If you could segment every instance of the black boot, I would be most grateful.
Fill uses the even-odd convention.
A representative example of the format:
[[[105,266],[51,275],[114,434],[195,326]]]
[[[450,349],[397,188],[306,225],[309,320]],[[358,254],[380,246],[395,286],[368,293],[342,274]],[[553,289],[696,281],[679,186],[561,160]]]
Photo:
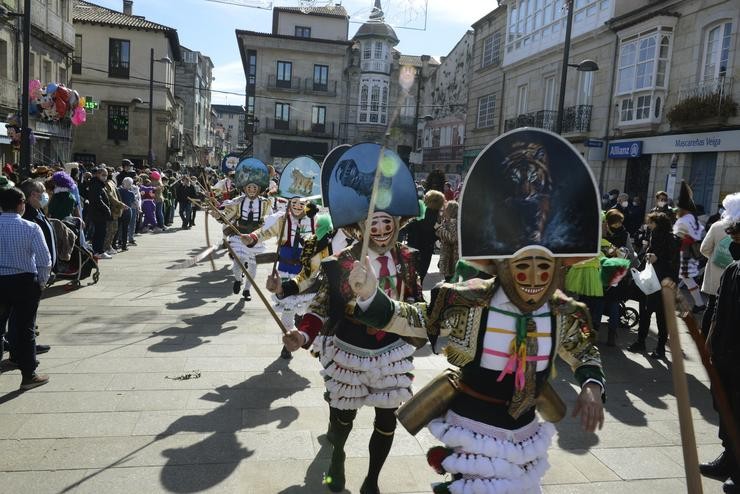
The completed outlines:
[[[360,494],[380,494],[378,483],[379,474],[391,449],[394,436],[393,432],[390,433],[381,431],[376,427],[371,436],[369,444],[369,464],[368,473],[360,489]]]
[[[233,292],[234,294],[238,294],[241,288],[241,282],[239,281],[234,281],[233,286]]]
[[[345,414],[334,409],[330,409],[330,415],[329,428],[327,434],[327,440],[333,446],[330,466],[324,476],[324,483],[331,492],[343,492],[346,482],[344,466],[346,455],[344,451],[344,446],[352,429],[352,424],[356,411],[343,411],[351,413]],[[339,419],[336,415],[347,415],[344,420]]]
[[[246,289],[242,292],[243,298],[247,301],[251,301],[251,295],[250,290]]]
[[[701,474],[706,477],[720,481],[724,481],[727,480],[731,472],[731,463],[728,451],[724,451],[715,459],[707,463],[703,463],[698,466]]]
[[[733,478],[728,478],[723,485],[723,492],[726,494],[740,494],[740,485],[736,484]]]

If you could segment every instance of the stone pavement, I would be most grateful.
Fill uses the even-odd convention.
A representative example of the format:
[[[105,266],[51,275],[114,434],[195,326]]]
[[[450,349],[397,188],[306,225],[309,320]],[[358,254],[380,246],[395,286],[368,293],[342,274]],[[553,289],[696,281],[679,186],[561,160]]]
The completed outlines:
[[[7,372],[0,376],[0,493],[107,493],[203,492],[271,494],[276,493],[322,493],[321,476],[327,465],[329,449],[324,436],[328,417],[318,362],[303,350],[289,363],[279,359],[281,334],[256,296],[249,304],[231,293],[229,259],[221,254],[214,273],[207,262],[186,270],[171,269],[175,263],[200,251],[205,244],[202,223],[190,231],[174,230],[137,237],[139,246],[102,262],[100,283],[66,292],[61,283],[48,289],[39,309],[40,342],[52,345],[52,351],[40,356],[40,371],[51,375],[50,384],[19,395],[19,372]],[[608,381],[607,422],[599,435],[583,433],[571,417],[558,424],[559,433],[550,452],[551,469],[544,480],[544,493],[685,493],[677,412],[668,365],[605,346],[602,350]],[[441,480],[426,464],[424,452],[437,442],[424,431],[414,438],[399,427],[391,456],[380,478],[383,493],[430,493],[430,483]],[[700,459],[712,459],[720,450],[716,436],[717,417],[711,406],[706,376],[689,339],[683,335]],[[367,441],[372,429],[372,413],[361,410],[348,445],[348,490],[357,493],[367,465]],[[421,386],[447,366],[444,360],[422,348],[416,361],[416,386]],[[571,408],[576,395],[569,370],[560,364],[555,385]],[[720,483],[705,480],[705,492],[722,492]],[[619,342],[623,348],[633,337],[624,333]],[[261,267],[258,277],[263,284],[267,268]]]

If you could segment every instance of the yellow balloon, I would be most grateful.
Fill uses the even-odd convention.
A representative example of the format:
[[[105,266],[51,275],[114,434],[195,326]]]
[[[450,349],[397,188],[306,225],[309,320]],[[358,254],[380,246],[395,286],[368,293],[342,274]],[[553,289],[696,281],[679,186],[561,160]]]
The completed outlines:
[[[86,100],[84,96],[82,97],[80,97],[79,100],[78,106],[80,107],[84,107],[86,102]]]

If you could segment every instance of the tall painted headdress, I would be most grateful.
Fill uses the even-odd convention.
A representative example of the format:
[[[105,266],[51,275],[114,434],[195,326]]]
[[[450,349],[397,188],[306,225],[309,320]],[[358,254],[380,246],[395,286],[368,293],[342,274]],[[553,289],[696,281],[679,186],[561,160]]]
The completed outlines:
[[[281,175],[278,190],[278,196],[289,199],[296,197],[307,197],[317,198],[321,196],[320,169],[320,165],[312,158],[308,156],[299,156],[290,161],[285,167]]]
[[[240,189],[251,183],[258,185],[262,191],[266,189],[269,183],[269,172],[267,167],[261,160],[254,158],[245,158],[239,162],[235,169],[234,184]]]
[[[352,146],[339,157],[329,176],[326,195],[331,206],[330,212],[335,229],[351,225],[366,220],[377,168],[380,166],[380,176],[375,207],[375,211],[384,211],[392,216],[413,217],[418,215],[419,209],[414,182],[408,167],[395,152],[374,143],[360,143]],[[385,149],[380,160],[381,149]]]
[[[479,154],[466,177],[460,200],[459,221],[459,237],[460,257],[467,259],[506,259],[527,248],[538,247],[550,252],[553,257],[593,257],[599,253],[601,227],[598,189],[588,164],[570,143],[556,134],[541,129],[523,128],[502,135],[493,141]]]
[[[224,156],[221,163],[221,171],[226,174],[235,170],[239,163],[241,159],[241,153],[229,153]]]
[[[351,148],[351,145],[347,144],[342,144],[334,148],[327,154],[322,163],[321,170],[321,190],[323,206],[329,208],[328,187],[329,179],[336,163],[344,152]]]

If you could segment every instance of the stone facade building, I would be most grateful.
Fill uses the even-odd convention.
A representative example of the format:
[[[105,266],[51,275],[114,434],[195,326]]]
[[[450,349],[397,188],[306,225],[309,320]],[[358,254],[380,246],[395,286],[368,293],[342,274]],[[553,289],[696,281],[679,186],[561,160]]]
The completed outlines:
[[[229,149],[226,153],[233,151],[243,151],[247,148],[246,125],[246,111],[245,107],[237,105],[229,105],[213,104],[211,107],[214,113],[216,125],[220,130],[224,143],[224,147]]]
[[[418,172],[426,173],[439,169],[450,175],[448,179],[456,183],[460,181],[462,176],[466,118],[473,58],[474,31],[470,30],[464,35],[446,57],[442,57],[438,66],[434,66],[429,76],[425,77],[422,83],[423,87],[422,105],[419,112],[422,117],[419,122],[419,140],[417,147],[422,150],[422,167],[416,167]]]
[[[71,68],[71,55],[75,45],[75,30],[72,23],[71,0],[32,0],[31,5],[30,79],[40,79],[43,85],[52,82],[68,85]],[[0,114],[4,120],[6,116],[12,113],[20,113],[20,103],[22,71],[22,38],[20,18],[11,18],[0,25]],[[30,116],[29,125],[36,137],[36,142],[32,149],[32,164],[47,164],[66,161],[70,159],[72,145],[72,133],[69,122],[48,122],[39,120],[34,116]],[[19,160],[19,152],[12,148],[3,121],[0,125],[0,157],[3,163]],[[18,0],[1,0],[0,5],[10,12],[22,12],[23,2]]]
[[[382,142],[395,151],[408,163],[415,146],[421,87],[419,83],[426,68],[434,63],[429,57],[406,56],[394,49],[398,39],[393,29],[385,23],[381,3],[377,0],[371,18],[349,39],[349,16],[341,5],[314,8],[306,14],[296,7],[277,7],[273,9],[273,28],[271,33],[238,30],[236,33],[246,77],[247,140],[253,143],[253,156],[279,167],[298,155],[309,155],[321,160],[331,148],[339,144],[367,141]]]
[[[175,78],[175,96],[181,100],[183,110],[182,133],[175,132],[170,140],[173,154],[177,152],[178,161],[189,166],[215,164],[216,160],[213,151],[213,137],[211,115],[211,93],[212,73],[214,66],[210,58],[200,52],[181,47],[182,57],[182,63],[176,65]]]
[[[117,165],[125,157],[137,164],[152,163],[163,166],[168,160],[178,161],[182,129],[182,105],[175,97],[175,62],[182,62],[178,33],[175,29],[132,14],[133,0],[123,0],[123,13],[81,0],[75,0],[73,16],[76,33],[75,58],[76,64],[70,83],[80,94],[99,103],[99,108],[88,115],[87,123],[75,129],[73,148],[73,160]],[[154,57],[153,72],[154,89],[153,101],[149,101],[149,77],[140,74],[150,74],[151,49]],[[152,157],[148,146],[150,104],[154,113]]]

